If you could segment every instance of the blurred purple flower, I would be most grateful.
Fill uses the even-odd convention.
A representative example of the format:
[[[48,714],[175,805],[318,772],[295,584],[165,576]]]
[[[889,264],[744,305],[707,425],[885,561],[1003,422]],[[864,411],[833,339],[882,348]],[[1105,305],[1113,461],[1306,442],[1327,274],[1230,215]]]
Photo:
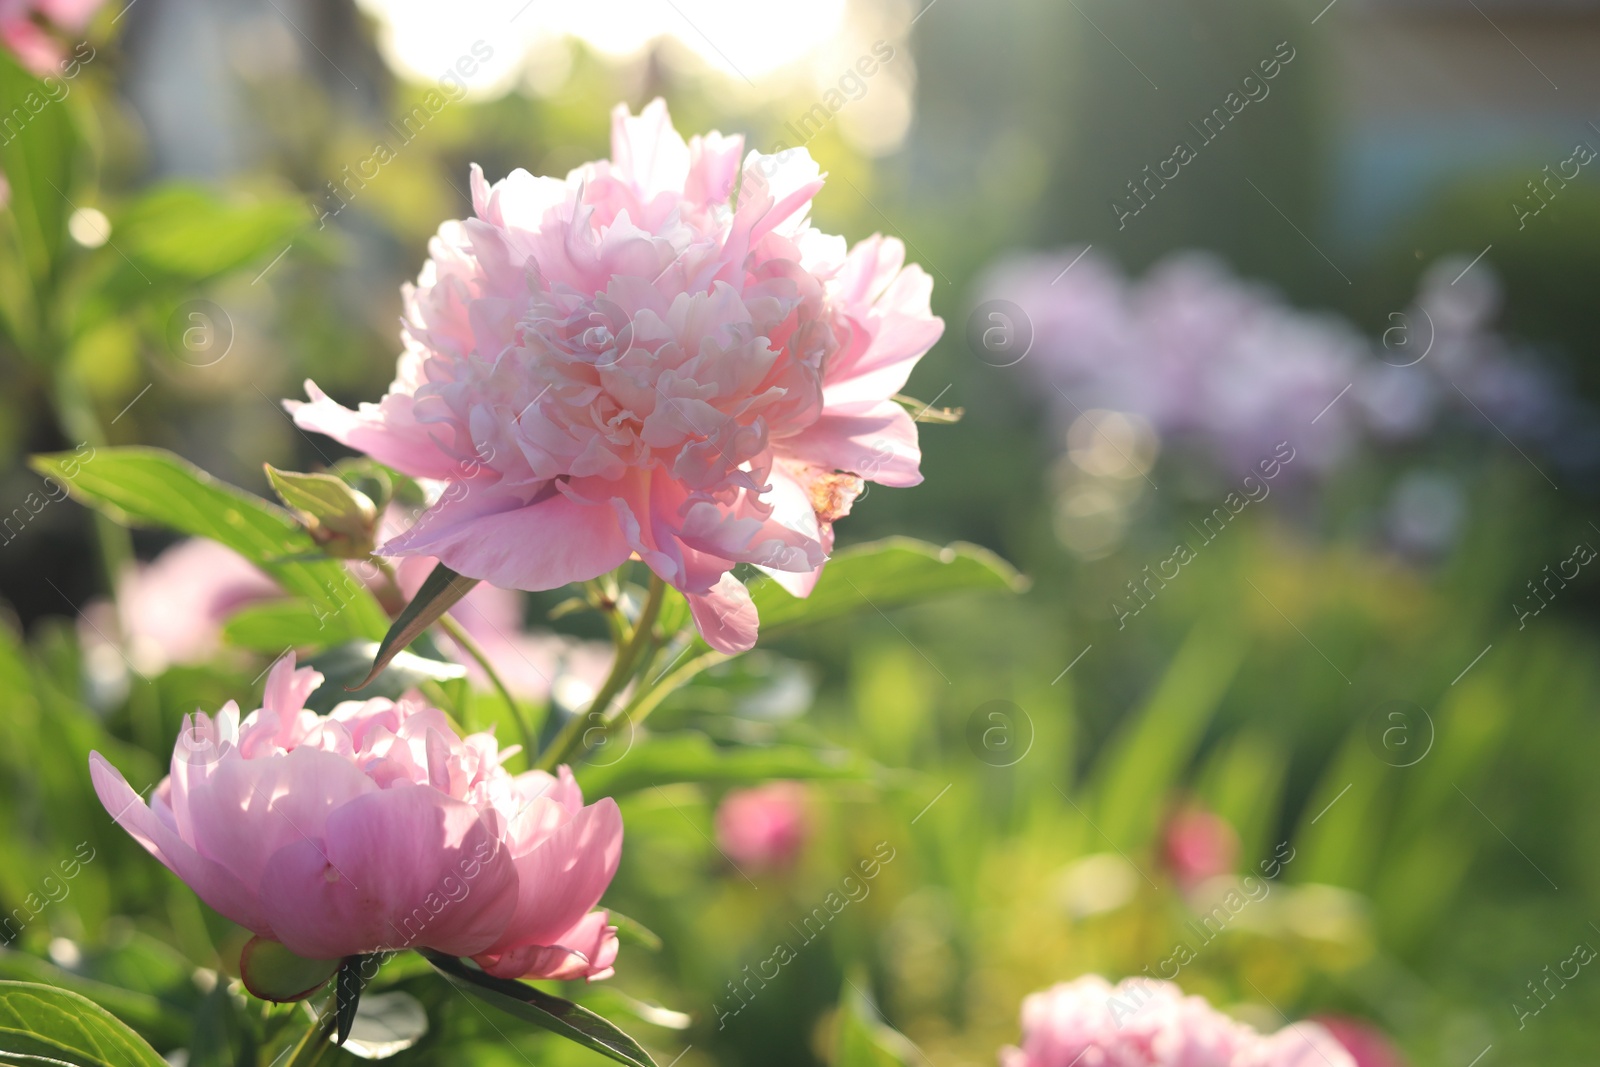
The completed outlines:
[[[1161,435],[1199,442],[1231,474],[1246,473],[1280,441],[1289,441],[1305,459],[1295,470],[1323,470],[1335,464],[1355,442],[1359,412],[1354,405],[1334,403],[1368,359],[1368,345],[1360,335],[1336,318],[1296,312],[1265,288],[1236,279],[1218,260],[1200,253],[1178,254],[1157,265],[1143,281],[1129,282],[1099,258],[1069,249],[1061,254],[1010,259],[990,271],[983,295],[1015,301],[1031,319],[1034,339],[1028,366],[1052,388],[1054,405],[1065,422],[1094,407],[1142,415]]]

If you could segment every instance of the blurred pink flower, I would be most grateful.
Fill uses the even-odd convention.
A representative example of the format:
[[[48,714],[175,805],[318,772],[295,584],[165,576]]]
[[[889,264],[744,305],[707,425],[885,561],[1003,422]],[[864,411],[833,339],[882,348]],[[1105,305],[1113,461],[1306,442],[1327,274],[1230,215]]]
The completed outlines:
[[[122,827],[220,914],[306,959],[325,960],[390,949],[427,948],[474,959],[490,973],[504,977],[601,978],[610,976],[618,945],[606,911],[593,911],[619,863],[623,829],[617,804],[608,797],[586,807],[568,768],[509,775],[492,733],[458,737],[448,718],[412,693],[402,700],[346,701],[324,718],[302,707],[323,677],[311,669],[296,670],[292,653],[272,668],[261,707],[241,720],[238,706],[230,701],[213,720],[201,712],[186,720],[169,771],[147,804],[97,752],[90,755],[91,777],[103,804]]]
[[[13,53],[20,63],[36,75],[41,77],[54,73],[56,65],[63,57],[64,50],[52,31],[81,32],[95,12],[102,6],[105,0],[0,0],[0,44]]]
[[[1184,808],[1173,815],[1164,829],[1163,853],[1166,865],[1183,888],[1187,890],[1213,877],[1234,872],[1241,845],[1237,833],[1227,820],[1210,811],[1192,806]]]
[[[1202,997],[1184,995],[1176,984],[1140,978],[1129,978],[1114,987],[1097,975],[1089,975],[1028,996],[1022,1004],[1022,1047],[1009,1046],[1000,1052],[1000,1067],[1357,1067],[1352,1059],[1325,1029],[1313,1023],[1297,1023],[1268,1036],[1213,1009]]]
[[[181,541],[163,551],[153,561],[125,570],[118,584],[116,623],[133,663],[142,671],[158,673],[173,664],[195,664],[207,660],[220,648],[222,625],[236,612],[253,602],[283,596],[277,584],[236,552],[214,541],[198,538]]]
[[[1384,1033],[1369,1023],[1350,1017],[1318,1016],[1315,1020],[1332,1034],[1353,1058],[1357,1067],[1405,1067],[1406,1061],[1395,1046]]]
[[[910,414],[892,399],[944,326],[930,311],[931,278],[905,261],[901,242],[875,235],[853,248],[809,225],[808,208],[823,179],[804,148],[741,160],[742,138],[713,133],[684,143],[659,99],[635,117],[619,106],[613,114],[612,160],[586,164],[562,180],[516,171],[492,186],[475,166],[470,177],[476,218],[443,224],[415,286],[408,286],[398,376],[381,402],[346,410],[308,381],[309,403],[287,403],[299,426],[327,434],[417,478],[447,483],[437,503],[384,552],[435,556],[462,574],[508,588],[542,590],[596,577],[635,557],[688,596],[696,626],[715,649],[738,652],[754,645],[758,621],[749,593],[730,571],[741,561],[765,569],[800,596],[808,593],[832,546],[832,522],[847,513],[866,479],[897,487],[920,482],[917,430]]]
[[[716,811],[715,824],[718,847],[736,864],[769,870],[787,867],[797,859],[810,833],[806,788],[798,782],[780,781],[749,789],[729,791]]]
[[[284,595],[276,583],[234,551],[214,541],[197,538],[178,542],[149,562],[128,570],[119,584],[116,613],[104,601],[88,606],[81,636],[87,646],[105,646],[118,632],[133,666],[154,675],[172,665],[198,664],[209,659],[221,649],[223,627],[234,614],[250,604]],[[610,668],[612,651],[603,643],[578,641],[546,632],[531,632],[523,628],[521,594],[479,584],[450,613],[481,648],[513,695],[544,700],[558,681],[574,689],[567,702],[579,703],[598,688]],[[412,597],[437,561],[426,557],[407,557],[397,567],[402,592]],[[488,684],[479,665],[452,641],[442,640],[441,649],[466,668],[469,677],[482,686]],[[371,565],[352,564],[352,572],[376,585],[379,574]]]

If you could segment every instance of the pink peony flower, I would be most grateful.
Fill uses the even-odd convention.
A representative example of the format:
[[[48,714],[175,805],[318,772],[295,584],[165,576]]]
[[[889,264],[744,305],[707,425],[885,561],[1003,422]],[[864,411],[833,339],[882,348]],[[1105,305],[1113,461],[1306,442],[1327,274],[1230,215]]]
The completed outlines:
[[[416,285],[407,289],[398,375],[383,401],[348,411],[307,382],[308,402],[287,404],[301,428],[323,432],[412,476],[447,483],[438,502],[383,552],[437,557],[457,572],[507,588],[542,590],[596,577],[636,556],[688,597],[697,627],[713,647],[731,653],[754,645],[758,621],[748,591],[730,572],[740,562],[761,567],[798,595],[808,594],[832,546],[832,522],[848,513],[866,478],[891,487],[921,481],[915,421],[892,398],[944,327],[929,311],[930,277],[905,261],[901,242],[875,235],[853,247],[810,226],[807,209],[823,178],[803,148],[739,161],[743,139],[713,133],[684,143],[659,99],[635,117],[621,106],[613,113],[613,159],[578,167],[563,181],[517,171],[491,186],[475,166],[471,176],[475,218],[442,225]]]
[[[474,959],[492,975],[556,979],[610,976],[618,945],[606,911],[593,910],[618,867],[623,831],[619,809],[609,797],[586,807],[569,770],[511,775],[500,764],[513,750],[501,750],[488,732],[459,737],[446,716],[413,694],[402,700],[347,701],[324,718],[302,707],[323,677],[311,669],[295,670],[292,654],[273,666],[261,708],[243,719],[232,701],[213,720],[201,712],[186,720],[170,768],[147,804],[97,752],[89,757],[97,795],[116,821],[219,913],[308,960],[334,960],[353,954],[419,947]]]
[[[1323,1028],[1313,1023],[1298,1023],[1267,1036],[1215,1010],[1202,997],[1184,995],[1176,984],[1139,978],[1126,979],[1115,987],[1099,976],[1089,975],[1028,996],[1022,1004],[1022,1045],[1001,1050],[1000,1067],[1356,1067],[1350,1056]]]
[[[54,73],[56,65],[63,57],[63,49],[51,30],[79,33],[105,0],[0,0],[0,44],[10,51],[24,67],[41,77]]]
[[[780,781],[749,789],[729,791],[716,811],[715,826],[718,846],[735,864],[763,869],[777,869],[789,866],[798,856],[810,833],[805,787],[798,782]]]
[[[205,661],[220,649],[222,628],[227,619],[249,604],[283,595],[276,583],[242,556],[217,542],[196,538],[179,542],[164,550],[148,564],[137,565],[123,573],[118,584],[116,622],[133,662],[142,670],[157,674],[171,664],[193,664]]]
[[[1187,890],[1211,878],[1234,871],[1240,849],[1238,835],[1230,823],[1213,812],[1191,806],[1180,811],[1171,818],[1164,831],[1164,858],[1167,866],[1182,887]]]
[[[1385,1034],[1367,1022],[1349,1017],[1319,1016],[1315,1020],[1331,1033],[1353,1058],[1357,1067],[1405,1067],[1405,1059]]]

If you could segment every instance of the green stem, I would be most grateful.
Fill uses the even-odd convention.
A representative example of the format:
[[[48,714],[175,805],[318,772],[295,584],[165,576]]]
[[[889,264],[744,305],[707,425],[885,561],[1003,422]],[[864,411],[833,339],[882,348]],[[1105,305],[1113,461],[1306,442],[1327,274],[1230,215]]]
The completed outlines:
[[[518,704],[486,655],[456,619],[447,614],[440,616],[437,624],[464,651],[477,663],[508,708],[521,733],[530,754],[536,749],[536,738],[528,721],[523,715]]]
[[[331,1004],[317,1017],[296,1045],[288,1059],[280,1067],[315,1067],[325,1053],[329,1045],[328,1037],[334,1026],[337,1014]]]
[[[77,444],[87,444],[94,448],[107,447],[108,439],[90,400],[66,363],[66,357],[62,354],[54,379],[53,400],[59,422],[69,439],[75,438]],[[118,580],[133,558],[131,535],[128,530],[97,510],[91,511],[98,551],[108,593],[115,601]]]
[[[628,638],[619,648],[611,670],[586,712],[573,715],[552,743],[540,756],[535,765],[539,769],[549,772],[568,760],[578,748],[586,731],[585,724],[598,715],[603,727],[609,728],[605,716],[612,702],[632,679],[646,650],[659,639],[652,634],[665,597],[666,583],[652,572],[647,598]]]
[[[646,718],[669,696],[702,671],[732,657],[713,650],[708,650],[692,658],[676,669],[664,674],[637,695],[633,700],[614,721],[626,720],[637,726]]]

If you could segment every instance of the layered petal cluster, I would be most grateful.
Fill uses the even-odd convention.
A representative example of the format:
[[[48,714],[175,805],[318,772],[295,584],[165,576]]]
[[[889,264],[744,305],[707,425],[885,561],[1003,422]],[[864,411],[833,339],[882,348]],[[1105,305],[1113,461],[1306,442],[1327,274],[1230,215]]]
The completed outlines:
[[[1355,1067],[1355,1061],[1325,1029],[1313,1023],[1298,1023],[1266,1036],[1216,1010],[1201,997],[1184,995],[1176,984],[1139,978],[1128,979],[1115,986],[1092,974],[1026,997],[1022,1005],[1022,1045],[1001,1050],[1000,1067],[1303,1067]]]
[[[89,766],[97,794],[115,820],[217,912],[307,960],[333,960],[354,954],[423,947],[472,959],[497,976],[563,979],[608,977],[618,948],[604,910],[594,910],[619,863],[623,830],[617,806],[608,797],[586,807],[569,771],[509,774],[501,763],[513,750],[500,750],[491,733],[458,736],[445,714],[414,697],[343,702],[324,718],[303,706],[323,677],[311,669],[296,670],[291,654],[270,673],[262,707],[243,718],[232,701],[213,718],[200,712],[186,720],[169,771],[146,803],[102,756],[92,752]]]
[[[442,225],[416,284],[407,288],[398,375],[382,401],[346,410],[308,382],[309,402],[288,404],[299,426],[326,434],[412,476],[445,484],[437,502],[383,552],[437,557],[457,572],[507,588],[542,590],[596,577],[635,557],[686,594],[703,636],[721,651],[753,646],[758,622],[749,595],[730,572],[740,562],[763,568],[800,596],[809,592],[832,547],[832,522],[847,513],[866,480],[901,487],[921,481],[915,421],[893,398],[944,327],[930,312],[931,280],[892,238],[874,236],[852,247],[811,227],[807,210],[823,179],[804,149],[742,157],[743,139],[714,133],[683,142],[659,99],[636,117],[620,106],[613,115],[612,159],[583,165],[562,180],[516,171],[491,186],[476,167],[470,179],[475,217]]]

